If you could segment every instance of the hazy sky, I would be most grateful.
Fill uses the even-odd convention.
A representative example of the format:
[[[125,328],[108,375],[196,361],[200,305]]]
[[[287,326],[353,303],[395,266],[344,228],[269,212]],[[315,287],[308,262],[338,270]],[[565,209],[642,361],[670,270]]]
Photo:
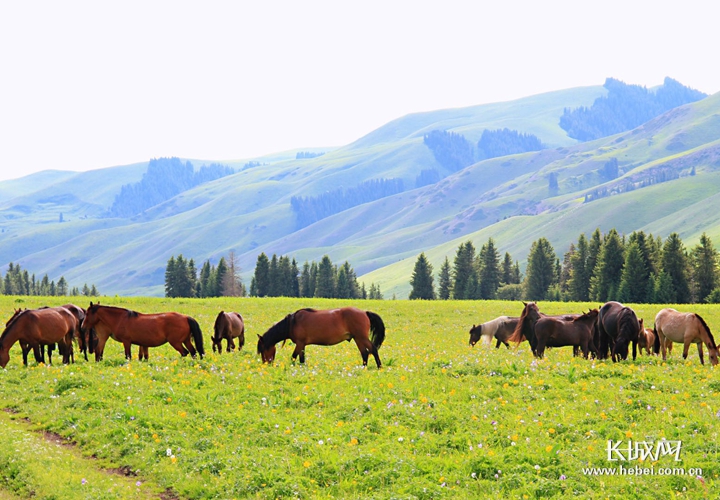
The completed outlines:
[[[231,1],[127,1],[117,2],[4,1],[0,6],[0,179],[15,178],[43,169],[88,170],[170,156],[219,160],[241,159],[295,148],[345,145],[394,118],[413,112],[507,100],[564,88],[602,84],[607,76],[651,87],[669,76],[706,93],[720,92],[720,70],[717,63],[717,21],[720,17],[720,2],[710,1],[463,1]]]

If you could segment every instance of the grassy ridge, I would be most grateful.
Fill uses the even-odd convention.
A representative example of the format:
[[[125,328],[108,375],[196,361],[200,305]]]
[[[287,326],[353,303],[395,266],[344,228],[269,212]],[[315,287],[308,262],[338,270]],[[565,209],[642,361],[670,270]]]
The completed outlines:
[[[241,311],[248,326],[248,344],[240,353],[208,355],[204,360],[181,359],[169,346],[150,350],[150,363],[124,362],[120,344],[110,341],[102,363],[80,361],[70,366],[22,367],[17,345],[6,370],[0,373],[0,402],[40,427],[70,438],[83,450],[119,467],[127,466],[161,488],[171,488],[183,498],[270,498],[298,496],[328,498],[450,498],[613,497],[683,494],[684,498],[704,498],[716,487],[720,468],[716,413],[720,404],[720,389],[711,366],[700,366],[694,349],[685,363],[676,349],[666,363],[654,357],[616,364],[572,358],[569,349],[552,349],[543,360],[534,360],[526,347],[499,350],[467,346],[469,326],[505,314],[519,314],[520,304],[501,302],[438,302],[372,301],[355,304],[381,314],[389,332],[380,352],[384,369],[360,368],[360,355],[352,342],[332,347],[308,346],[306,366],[289,364],[291,348],[279,349],[275,366],[260,365],[252,339],[286,314],[300,307],[328,308],[348,304],[338,300],[252,299],[181,300],[106,298],[102,302],[146,312],[173,310],[196,316],[207,338],[218,310]],[[690,475],[597,477],[583,474],[584,466],[607,467],[606,440],[656,440],[682,440],[682,467],[703,468],[702,480]],[[9,317],[13,307],[44,305],[49,299],[0,298],[1,317]],[[720,325],[720,309],[710,306],[692,306],[716,331]],[[578,312],[589,304],[540,304],[544,312]],[[649,323],[660,306],[636,306],[637,313]],[[667,456],[653,466],[677,466]]]

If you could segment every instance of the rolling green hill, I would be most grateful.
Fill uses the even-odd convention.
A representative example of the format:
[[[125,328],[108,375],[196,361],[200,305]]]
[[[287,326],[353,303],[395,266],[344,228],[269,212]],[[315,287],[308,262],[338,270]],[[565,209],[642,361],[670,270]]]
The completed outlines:
[[[167,258],[181,253],[199,262],[219,257],[234,249],[247,279],[260,252],[294,255],[300,262],[330,254],[335,263],[348,259],[366,282],[379,282],[385,295],[406,298],[411,267],[419,251],[426,251],[436,267],[446,255],[452,256],[460,241],[471,238],[481,242],[492,235],[503,250],[522,260],[532,241],[543,235],[549,238],[560,255],[580,233],[613,226],[625,232],[643,228],[663,235],[674,229],[690,240],[704,231],[718,235],[720,225],[711,208],[719,181],[720,94],[677,108],[629,132],[583,144],[569,138],[557,124],[565,107],[587,106],[606,89],[598,86],[554,92],[510,102],[409,115],[379,128],[355,142],[314,158],[296,159],[293,151],[258,159],[259,165],[244,169],[245,161],[221,162],[234,167],[238,173],[193,188],[130,219],[102,218],[122,185],[140,180],[147,163],[71,175],[52,174],[56,179],[39,181],[34,191],[30,182],[14,181],[21,196],[9,197],[12,187],[0,182],[0,262],[19,262],[26,269],[58,279],[62,274],[72,284],[95,283],[103,293],[161,295]],[[484,130],[504,127],[537,135],[550,149],[486,160],[453,173],[440,165],[422,140],[430,130],[450,130],[476,142]],[[378,178],[402,178],[406,191],[349,209],[298,229],[289,201],[294,196],[312,196]],[[415,189],[415,179],[423,169],[434,169],[441,173],[440,182]],[[603,177],[603,165],[616,160],[620,176],[611,180]],[[548,192],[548,175],[557,175],[559,190]],[[694,223],[682,226],[672,218],[681,216]],[[674,180],[655,184],[660,172]],[[66,222],[57,222],[61,211]]]

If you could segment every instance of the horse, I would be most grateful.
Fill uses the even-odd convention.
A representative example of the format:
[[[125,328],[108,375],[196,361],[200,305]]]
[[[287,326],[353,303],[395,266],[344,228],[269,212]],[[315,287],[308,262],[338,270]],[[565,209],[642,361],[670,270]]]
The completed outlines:
[[[656,336],[654,343],[654,351],[657,355],[662,348],[663,360],[666,360],[666,350],[675,342],[684,344],[683,359],[687,358],[690,344],[696,342],[701,364],[704,364],[702,342],[707,346],[712,365],[718,365],[718,348],[708,325],[700,315],[693,313],[683,313],[671,308],[665,308],[658,312],[655,318],[654,332]]]
[[[592,337],[592,328],[598,314],[598,309],[593,309],[583,314],[570,314],[555,316],[546,315],[540,312],[536,303],[530,302],[525,305],[515,330],[508,341],[518,344],[525,339],[529,341],[534,355],[539,358],[543,358],[545,347],[554,347],[573,346],[573,353],[577,356],[581,350],[586,359],[590,352],[597,352]]]
[[[654,345],[655,335],[652,328],[645,328],[643,323],[643,319],[639,320],[640,327],[640,331],[638,337],[638,351],[641,355],[644,348],[648,356],[653,354],[652,350]]]
[[[477,325],[473,324],[473,326],[470,330],[470,338],[469,342],[470,346],[474,346],[482,337],[483,345],[490,345],[493,337],[497,340],[496,345],[498,349],[501,343],[505,344],[509,348],[507,340],[512,334],[516,327],[519,319],[518,317],[501,316],[490,321]]]
[[[638,339],[641,329],[639,321],[634,311],[618,302],[611,301],[604,304],[600,309],[594,335],[598,341],[598,359],[607,359],[609,347],[614,362],[627,359],[629,344],[632,343],[633,359],[636,360]]]
[[[238,339],[238,350],[242,349],[245,343],[245,328],[243,318],[239,313],[235,312],[226,313],[222,310],[217,317],[214,326],[214,334],[211,338],[213,352],[222,353],[222,347],[221,343],[224,338],[227,342],[227,353],[235,349],[234,337]]]
[[[150,314],[145,314],[118,307],[95,304],[91,302],[82,325],[85,330],[94,328],[97,334],[98,342],[95,352],[96,361],[102,360],[105,345],[109,337],[119,342],[123,343],[126,359],[131,359],[131,348],[132,344],[140,346],[140,360],[144,355],[147,360],[147,347],[156,347],[169,342],[184,358],[189,352],[193,358],[198,352],[202,359],[204,353],[202,333],[196,320],[189,316],[173,312]]]
[[[63,347],[63,363],[68,364],[72,350],[72,340],[78,331],[78,322],[71,312],[62,307],[17,311],[8,323],[0,338],[0,367],[4,368],[9,361],[9,350],[16,341],[24,342],[35,350],[36,359],[39,359],[39,346],[60,343]],[[26,356],[24,352],[24,358],[26,363]]]
[[[27,367],[27,361],[28,355],[30,350],[33,349],[36,362],[39,363],[41,362],[40,352],[38,347],[32,348],[28,343],[23,340],[19,340],[18,342],[20,345],[23,357],[23,364]],[[10,318],[6,323],[6,327],[22,312],[27,309],[18,308],[13,310],[13,314]]]
[[[378,368],[382,368],[378,352],[385,338],[385,326],[380,316],[370,311],[364,311],[354,307],[343,307],[343,308],[328,310],[302,309],[290,314],[269,328],[262,336],[258,335],[257,351],[265,362],[270,362],[269,358],[273,348],[277,343],[288,339],[296,344],[292,357],[293,361],[299,356],[301,364],[305,362],[305,347],[310,344],[331,346],[344,341],[354,340],[362,356],[363,366],[367,366],[368,358],[371,353],[374,357]]]

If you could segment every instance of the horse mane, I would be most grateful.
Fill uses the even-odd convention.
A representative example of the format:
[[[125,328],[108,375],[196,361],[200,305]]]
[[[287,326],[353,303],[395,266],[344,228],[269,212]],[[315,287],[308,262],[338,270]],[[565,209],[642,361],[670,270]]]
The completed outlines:
[[[138,317],[140,313],[136,311],[125,308],[114,306],[102,305],[99,303],[91,305],[87,310],[88,311],[92,310],[97,312],[97,308],[101,307],[104,309],[110,309],[116,311],[124,311],[130,318]]]
[[[11,319],[7,322],[6,327],[3,332],[0,336],[0,348],[2,348],[2,342],[13,327],[20,317],[32,309],[26,309],[16,312]]]
[[[696,318],[699,320],[705,329],[708,335],[710,342],[714,349],[718,349],[714,339],[709,327],[705,321],[699,314],[695,313]]]
[[[257,351],[261,355],[264,350],[278,343],[279,341],[288,339],[291,331],[294,320],[294,313],[288,315],[270,327],[260,338],[261,341],[258,342]]]
[[[619,315],[618,324],[618,339],[622,337],[626,333],[628,334],[624,338],[630,340],[637,339],[639,332],[639,322],[635,313],[631,308],[623,307]]]
[[[519,345],[523,340],[532,338],[533,331],[533,327],[530,322],[528,317],[529,315],[530,306],[534,302],[529,302],[524,308],[518,320],[518,324],[512,334],[507,340],[509,342],[513,342]]]
[[[586,319],[593,315],[597,316],[599,313],[598,309],[591,309],[587,312],[581,314],[576,317],[575,317],[570,320],[573,322],[581,321]]]

